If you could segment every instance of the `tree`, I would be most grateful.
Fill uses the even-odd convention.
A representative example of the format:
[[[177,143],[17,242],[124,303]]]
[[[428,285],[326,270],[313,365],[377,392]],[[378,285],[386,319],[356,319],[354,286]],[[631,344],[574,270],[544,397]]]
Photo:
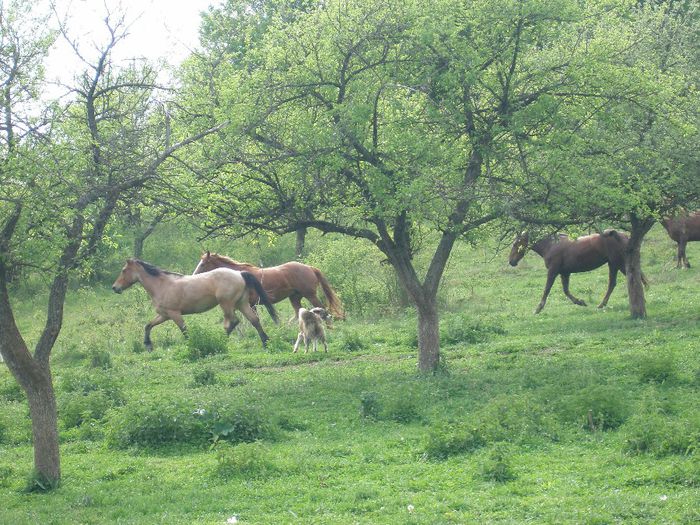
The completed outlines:
[[[160,167],[177,151],[218,128],[198,132],[171,145],[161,131],[164,127],[153,110],[156,71],[146,64],[118,68],[111,60],[112,50],[126,35],[124,17],[109,14],[106,18],[107,39],[93,58],[84,55],[78,43],[71,43],[85,65],[85,71],[77,77],[70,102],[65,106],[49,102],[44,126],[38,128],[36,122],[16,117],[23,108],[33,111],[42,102],[37,95],[41,86],[41,63],[51,42],[52,34],[46,31],[46,20],[29,17],[30,9],[19,2],[0,6],[3,44],[0,51],[4,77],[3,113],[5,117],[0,195],[0,354],[27,395],[32,423],[35,468],[43,486],[55,486],[61,475],[55,400],[49,358],[62,326],[64,304],[70,275],[91,261],[103,238],[107,226],[124,199],[136,190],[145,189],[158,177]],[[8,283],[8,273],[15,265],[30,264],[50,277],[46,323],[32,354],[17,326]]]
[[[582,71],[582,97],[571,102],[562,114],[561,132],[550,139],[546,148],[530,148],[532,144],[521,144],[519,161],[526,180],[516,206],[522,218],[541,223],[605,223],[621,225],[631,231],[626,257],[626,270],[631,317],[646,318],[646,306],[641,276],[641,245],[646,234],[658,219],[682,207],[694,207],[700,196],[700,157],[696,151],[700,135],[700,106],[698,92],[700,10],[692,3],[668,0],[630,8],[628,16],[618,21],[618,30],[612,32],[598,42],[599,51],[605,58],[595,71]]]
[[[462,237],[473,238],[479,228],[502,214],[516,176],[503,168],[519,137],[534,133],[546,137],[548,121],[557,112],[560,100],[577,92],[572,73],[589,60],[581,34],[606,20],[608,10],[591,3],[587,8],[568,0],[544,3],[443,0],[434,3],[329,1],[291,21],[273,20],[260,44],[246,54],[250,68],[230,68],[215,86],[219,113],[232,121],[235,132],[220,134],[203,155],[215,168],[201,181],[207,184],[208,231],[213,234],[224,232],[237,236],[263,230],[282,234],[308,228],[347,235],[371,242],[386,256],[418,312],[419,370],[434,371],[439,364],[438,286],[455,242]],[[431,256],[424,266],[413,258],[418,248],[432,243]]]

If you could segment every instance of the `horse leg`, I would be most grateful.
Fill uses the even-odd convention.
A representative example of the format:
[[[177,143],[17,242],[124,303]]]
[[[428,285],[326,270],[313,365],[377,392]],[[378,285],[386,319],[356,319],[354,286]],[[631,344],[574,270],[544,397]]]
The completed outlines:
[[[183,335],[183,336],[187,337],[187,329],[182,314],[178,311],[168,311],[167,313],[170,319],[174,321],[180,329]]]
[[[581,306],[586,306],[586,303],[584,301],[577,298],[571,294],[569,290],[570,274],[561,274],[561,279],[564,292],[567,297],[575,304]]]
[[[289,320],[287,324],[291,324],[293,321],[298,320],[298,314],[301,307],[301,300],[302,296],[296,293],[293,294],[288,297],[293,308],[295,313],[294,317]]]
[[[266,347],[266,344],[269,338],[261,326],[259,318],[256,312],[252,309],[247,300],[246,297],[239,305],[239,309],[244,316],[256,329],[259,335],[262,342],[263,347]]]
[[[598,306],[598,308],[602,308],[606,306],[611,295],[616,285],[616,283],[618,268],[611,265],[609,265],[609,279],[608,288],[605,296],[602,301]]]
[[[546,283],[543,295],[541,300],[539,304],[534,313],[537,314],[541,312],[545,305],[548,296],[550,292],[557,275],[557,273],[550,271],[548,274]]]
[[[678,242],[678,259],[677,268],[691,268],[687,258],[686,251],[687,241],[683,239]]]
[[[293,353],[296,353],[298,350],[299,345],[301,342],[303,338],[303,333],[301,332],[299,332],[298,336],[293,348]]]
[[[155,318],[145,325],[144,345],[147,351],[153,351],[152,343],[150,337],[150,333],[152,328],[168,320],[168,317],[158,314]]]

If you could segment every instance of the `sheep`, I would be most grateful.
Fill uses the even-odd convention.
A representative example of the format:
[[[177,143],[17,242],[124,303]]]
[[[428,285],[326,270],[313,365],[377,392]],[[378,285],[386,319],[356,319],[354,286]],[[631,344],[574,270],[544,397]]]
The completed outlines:
[[[313,352],[317,351],[317,344],[319,339],[323,343],[325,352],[327,352],[327,345],[323,323],[324,320],[330,320],[331,316],[324,308],[316,307],[309,310],[304,308],[299,309],[298,317],[300,330],[296,342],[294,346],[293,353],[297,352],[300,343],[303,339],[305,347],[305,353],[307,353],[310,341],[313,342]]]

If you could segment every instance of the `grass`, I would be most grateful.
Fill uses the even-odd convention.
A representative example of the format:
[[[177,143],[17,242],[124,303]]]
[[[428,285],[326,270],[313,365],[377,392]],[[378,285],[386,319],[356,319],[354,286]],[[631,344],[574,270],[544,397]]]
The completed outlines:
[[[178,523],[215,524],[236,516],[239,523],[537,523],[692,523],[700,520],[700,391],[698,270],[675,271],[672,244],[657,227],[643,248],[645,272],[653,283],[647,293],[649,320],[629,320],[623,278],[605,310],[571,305],[557,283],[542,314],[533,316],[545,281],[543,262],[530,252],[516,269],[508,267],[505,254],[457,246],[441,292],[444,372],[425,378],[416,373],[415,322],[412,312],[377,304],[370,319],[351,309],[349,319],[329,332],[329,353],[291,354],[294,326],[273,327],[265,312],[262,324],[279,343],[264,351],[251,327],[227,340],[226,351],[188,361],[186,345],[174,324],[153,329],[154,353],[141,351],[143,323],[153,315],[145,292],[136,288],[116,297],[105,284],[78,288],[69,297],[65,325],[52,358],[57,395],[67,403],[61,424],[63,483],[49,494],[23,492],[32,470],[28,409],[6,368],[0,369],[0,523]],[[225,428],[241,406],[266,428],[256,443],[226,441]],[[606,291],[607,268],[572,277],[572,292],[595,305]],[[19,322],[30,339],[38,337],[44,308],[40,297],[21,295]],[[111,441],[116,425],[125,420],[152,433],[146,443],[116,448]],[[162,405],[161,417],[174,413],[167,439],[139,414]],[[229,407],[228,420],[193,423],[196,410]],[[204,332],[223,331],[218,311],[195,318]],[[700,264],[700,243],[689,244],[689,258]],[[291,307],[282,304],[281,320],[291,317]],[[358,297],[357,279],[348,279]]]

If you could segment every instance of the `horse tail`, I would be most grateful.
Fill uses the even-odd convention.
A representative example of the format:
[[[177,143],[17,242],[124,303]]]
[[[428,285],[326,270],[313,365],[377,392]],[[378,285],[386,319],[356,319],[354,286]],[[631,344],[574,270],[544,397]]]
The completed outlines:
[[[341,320],[345,320],[345,314],[340,300],[330,285],[326,278],[319,269],[312,267],[312,268],[323,290],[328,302],[330,312],[337,318]]]
[[[279,325],[279,321],[277,313],[261,283],[252,273],[246,271],[242,271],[241,274],[245,282],[246,287],[254,289],[259,297],[260,303],[264,305],[275,323]]]

